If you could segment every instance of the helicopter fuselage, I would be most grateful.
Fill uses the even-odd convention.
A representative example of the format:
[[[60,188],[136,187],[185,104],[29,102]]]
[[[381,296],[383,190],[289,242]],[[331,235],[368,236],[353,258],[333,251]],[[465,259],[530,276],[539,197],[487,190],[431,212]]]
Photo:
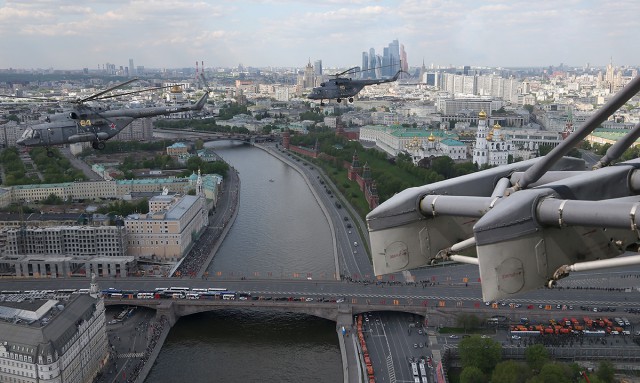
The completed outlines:
[[[349,99],[351,102],[353,97],[358,94],[365,86],[374,85],[396,81],[402,71],[398,71],[392,78],[382,79],[371,79],[355,80],[348,78],[344,78],[340,77],[331,79],[325,82],[321,83],[319,87],[315,87],[307,97],[308,99],[319,100],[328,100],[335,99],[339,102],[343,99]]]
[[[45,122],[28,127],[16,144],[27,147],[40,146],[50,147],[50,146],[81,142],[92,142],[95,149],[104,149],[104,142],[115,136],[133,121],[138,118],[149,117],[202,109],[208,97],[206,92],[196,103],[192,105],[130,109],[106,110],[84,106],[75,108],[65,114],[54,115]]]

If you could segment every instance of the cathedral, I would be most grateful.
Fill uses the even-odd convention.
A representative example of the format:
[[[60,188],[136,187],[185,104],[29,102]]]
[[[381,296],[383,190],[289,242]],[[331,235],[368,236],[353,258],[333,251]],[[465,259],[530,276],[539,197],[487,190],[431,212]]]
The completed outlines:
[[[487,125],[487,114],[482,110],[479,114],[478,129],[476,135],[475,145],[473,149],[473,163],[480,167],[486,164],[490,166],[495,166],[506,165],[508,162],[508,156],[514,152],[514,146],[510,139],[508,139],[502,130],[500,125],[496,123],[491,129]]]

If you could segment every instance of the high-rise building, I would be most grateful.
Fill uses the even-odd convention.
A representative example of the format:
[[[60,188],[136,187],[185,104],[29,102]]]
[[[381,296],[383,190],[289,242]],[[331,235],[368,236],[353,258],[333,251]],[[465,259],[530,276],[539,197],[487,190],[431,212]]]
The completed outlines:
[[[128,75],[130,76],[134,76],[135,74],[135,70],[134,63],[133,59],[129,59],[129,64]]]
[[[314,61],[314,74],[317,76],[321,76],[323,73],[322,64],[322,60],[318,60]]]
[[[369,60],[368,54],[365,50],[365,52],[362,52],[362,67],[361,78],[368,78]]]
[[[376,66],[377,68],[378,63],[374,48],[370,48],[369,53],[369,71],[367,77],[370,78],[375,78],[377,73]]]
[[[374,67],[376,68],[375,71],[375,78],[381,78],[382,76],[382,57],[379,55],[378,54],[375,58],[375,63]]]
[[[406,52],[403,44],[401,44],[400,47],[400,69],[406,72],[408,72],[408,65],[407,54]],[[423,69],[424,67],[424,61],[423,63]]]
[[[391,42],[388,47],[389,51],[389,68],[387,68],[387,76],[393,76],[400,68],[400,45],[397,39]]]
[[[388,77],[390,72],[391,58],[390,49],[389,47],[385,47],[384,46],[383,51],[381,66],[381,72],[382,76],[387,77]]]

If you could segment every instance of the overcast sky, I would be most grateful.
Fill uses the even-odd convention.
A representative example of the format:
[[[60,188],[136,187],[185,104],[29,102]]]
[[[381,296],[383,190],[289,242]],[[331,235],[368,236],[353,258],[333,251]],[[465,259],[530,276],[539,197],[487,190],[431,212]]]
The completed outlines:
[[[377,54],[395,38],[405,46],[410,66],[431,65],[512,66],[584,65],[601,66],[613,59],[614,65],[640,65],[640,0],[404,0],[393,1],[335,0],[83,0],[0,0],[0,69],[17,68],[96,69],[106,63],[128,67],[130,57],[136,66],[155,68],[195,67],[195,62],[204,61],[206,67],[254,66],[303,67],[309,61],[322,60],[324,68],[360,66],[362,52],[374,48]]]

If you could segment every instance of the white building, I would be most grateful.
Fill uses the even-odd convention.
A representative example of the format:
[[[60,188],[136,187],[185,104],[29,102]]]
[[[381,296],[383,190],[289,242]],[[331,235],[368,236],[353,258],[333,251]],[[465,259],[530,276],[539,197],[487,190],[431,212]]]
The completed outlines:
[[[476,135],[476,140],[473,152],[473,162],[480,167],[486,164],[490,166],[498,166],[508,164],[508,155],[513,154],[514,148],[511,142],[502,131],[500,124],[495,124],[491,129],[487,127],[487,117],[485,111],[480,111],[479,118],[478,129]]]
[[[406,145],[406,151],[411,157],[414,165],[418,166],[421,160],[425,158],[435,158],[444,156],[449,157],[454,160],[467,160],[467,145],[462,142],[450,138],[438,139],[432,134],[427,139],[426,143],[424,143],[416,136],[412,141]]]

